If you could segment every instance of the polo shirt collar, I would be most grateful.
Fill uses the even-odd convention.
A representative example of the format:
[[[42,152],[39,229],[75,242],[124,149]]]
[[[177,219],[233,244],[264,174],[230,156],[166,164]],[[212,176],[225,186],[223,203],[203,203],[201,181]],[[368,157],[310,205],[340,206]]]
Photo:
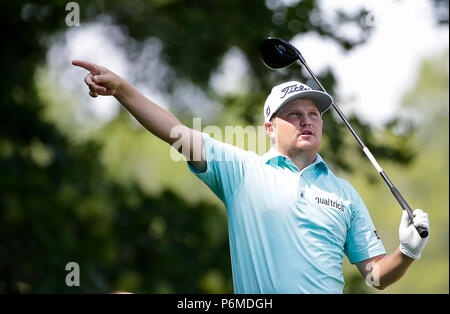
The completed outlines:
[[[272,146],[269,151],[261,156],[266,164],[277,166],[284,168],[286,167],[292,170],[292,171],[299,172],[298,168],[295,165],[289,157],[285,156],[280,153]],[[317,172],[323,172],[328,173],[328,168],[327,164],[323,160],[322,158],[317,152],[315,162],[302,170],[311,169]]]

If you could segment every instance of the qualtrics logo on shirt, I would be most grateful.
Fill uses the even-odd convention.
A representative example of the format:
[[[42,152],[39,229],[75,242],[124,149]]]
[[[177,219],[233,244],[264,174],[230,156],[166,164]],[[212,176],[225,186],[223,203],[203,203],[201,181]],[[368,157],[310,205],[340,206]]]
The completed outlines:
[[[330,206],[332,207],[340,210],[343,211],[345,210],[345,206],[342,204],[332,200],[328,198],[328,199],[317,197],[315,199],[319,205],[323,205]]]

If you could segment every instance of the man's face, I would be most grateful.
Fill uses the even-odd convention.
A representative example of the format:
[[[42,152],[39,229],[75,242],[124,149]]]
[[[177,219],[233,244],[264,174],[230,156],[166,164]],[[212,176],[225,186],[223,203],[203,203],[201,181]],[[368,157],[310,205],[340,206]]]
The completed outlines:
[[[300,151],[310,151],[315,154],[318,151],[322,137],[322,128],[323,122],[320,115],[320,111],[314,103],[307,99],[297,99],[288,103],[279,110],[271,121],[264,124],[267,131],[270,131],[270,127],[279,151],[286,154],[294,154]]]

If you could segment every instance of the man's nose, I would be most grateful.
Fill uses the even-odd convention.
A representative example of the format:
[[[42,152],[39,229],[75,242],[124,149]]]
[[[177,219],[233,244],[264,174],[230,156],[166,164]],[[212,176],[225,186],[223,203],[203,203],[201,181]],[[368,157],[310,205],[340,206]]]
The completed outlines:
[[[311,120],[308,115],[301,115],[300,120],[300,126],[304,127],[305,126],[311,125]]]

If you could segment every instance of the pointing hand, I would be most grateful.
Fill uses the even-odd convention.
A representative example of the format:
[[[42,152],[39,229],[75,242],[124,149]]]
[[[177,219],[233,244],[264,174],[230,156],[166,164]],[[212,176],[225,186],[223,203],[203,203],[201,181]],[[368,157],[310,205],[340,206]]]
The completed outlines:
[[[79,60],[73,60],[72,63],[73,65],[81,67],[91,72],[86,76],[84,80],[90,89],[89,94],[92,97],[97,97],[98,95],[109,96],[116,96],[120,91],[123,81],[120,77],[106,68],[97,65],[93,63],[88,62]]]

